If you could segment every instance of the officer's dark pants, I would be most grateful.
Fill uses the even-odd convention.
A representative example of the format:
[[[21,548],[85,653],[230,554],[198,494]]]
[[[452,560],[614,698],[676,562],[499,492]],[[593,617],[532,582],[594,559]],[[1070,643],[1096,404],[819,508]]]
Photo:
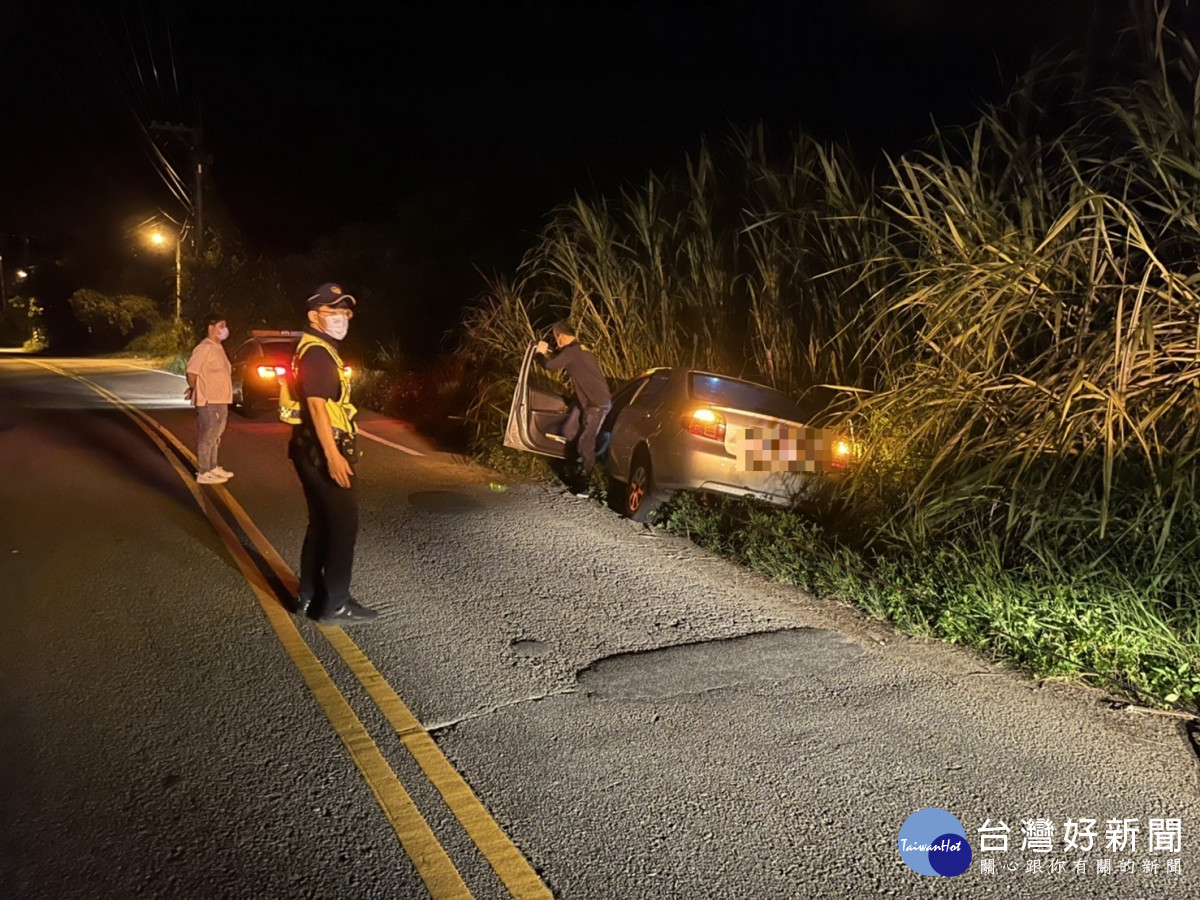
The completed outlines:
[[[352,476],[350,489],[340,487],[333,481],[324,465],[316,465],[302,454],[293,452],[293,463],[302,484],[308,508],[308,525],[302,547],[299,598],[300,608],[308,608],[316,615],[337,610],[350,600],[350,583],[358,526],[357,478]]]
[[[567,440],[569,449],[573,448],[581,461],[584,476],[589,475],[596,464],[597,452],[597,439],[600,427],[611,408],[611,404],[601,407],[589,407],[581,409],[577,406],[573,406],[563,425],[562,436]]]

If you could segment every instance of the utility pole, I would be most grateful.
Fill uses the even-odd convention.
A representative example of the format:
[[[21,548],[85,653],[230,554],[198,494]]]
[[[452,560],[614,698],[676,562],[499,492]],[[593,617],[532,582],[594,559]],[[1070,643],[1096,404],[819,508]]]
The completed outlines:
[[[183,236],[181,232],[177,237],[175,244],[175,319],[176,325],[180,324],[182,316],[182,312],[181,289],[182,285],[181,270],[181,249],[183,241]]]
[[[195,254],[198,259],[203,255],[204,228],[203,205],[203,179],[205,160],[203,152],[196,149],[193,153],[193,161],[195,174],[194,205],[196,220],[196,225],[194,237]],[[197,128],[197,136],[201,132]]]
[[[205,166],[211,162],[211,156],[203,150],[202,126],[187,126],[180,124],[164,124],[152,122],[149,128],[153,131],[172,133],[181,138],[188,145],[194,177],[194,184],[192,201],[195,218],[195,226],[193,234],[193,243],[196,257],[202,256],[204,237],[203,198],[203,181]]]

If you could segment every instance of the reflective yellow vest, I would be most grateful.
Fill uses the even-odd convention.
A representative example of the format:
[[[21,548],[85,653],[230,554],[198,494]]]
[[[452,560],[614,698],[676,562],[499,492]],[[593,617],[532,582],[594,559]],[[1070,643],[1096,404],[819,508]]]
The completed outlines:
[[[332,345],[318,337],[306,333],[301,338],[296,348],[289,376],[280,382],[279,415],[282,421],[291,425],[300,425],[303,421],[301,414],[301,402],[293,393],[291,381],[298,374],[301,357],[314,346],[322,346],[331,356],[339,372],[340,394],[337,399],[326,399],[326,408],[332,428],[348,434],[356,434],[355,416],[357,411],[350,401],[351,391],[351,378],[339,355]]]

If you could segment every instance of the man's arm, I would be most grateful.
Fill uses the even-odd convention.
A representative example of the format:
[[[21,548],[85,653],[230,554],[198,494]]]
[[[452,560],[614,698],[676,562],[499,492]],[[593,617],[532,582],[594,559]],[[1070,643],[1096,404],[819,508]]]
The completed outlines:
[[[353,470],[338,448],[326,407],[326,398],[312,397],[306,400],[314,431],[324,452],[330,476],[340,487],[349,489]]]
[[[554,371],[564,368],[568,360],[568,355],[561,350],[553,356],[549,356],[549,348],[546,341],[539,341],[537,348],[537,353],[541,355],[540,361],[543,367],[550,371]]]
[[[191,399],[195,396],[195,391],[198,379],[198,373],[202,364],[202,354],[204,345],[202,343],[195,348],[188,361],[185,374],[187,384],[187,388],[184,393],[185,399]]]

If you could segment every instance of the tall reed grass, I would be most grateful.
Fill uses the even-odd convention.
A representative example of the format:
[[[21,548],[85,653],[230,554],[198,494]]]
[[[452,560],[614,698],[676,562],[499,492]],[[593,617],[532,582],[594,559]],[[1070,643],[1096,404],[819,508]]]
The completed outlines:
[[[1034,67],[1005,102],[986,109],[971,128],[938,129],[923,146],[870,169],[846,148],[799,136],[783,159],[772,156],[761,128],[736,134],[720,145],[703,145],[678,172],[651,176],[613,198],[577,199],[557,211],[511,281],[498,281],[467,320],[460,349],[480,381],[470,419],[481,442],[497,440],[523,348],[557,318],[569,316],[615,380],[652,365],[688,365],[756,378],[798,395],[817,384],[840,387],[842,400],[829,415],[853,416],[866,455],[827,520],[854,524],[825,537],[883,566],[948,549],[1009,584],[1021,581],[1105,610],[1103,643],[1118,634],[1154,635],[1166,656],[1152,663],[1187,673],[1200,668],[1200,514],[1196,460],[1200,446],[1200,56],[1188,35],[1174,30],[1170,3],[1144,3],[1134,25],[1114,38],[1114,67],[1080,56]],[[1183,674],[1159,695],[1194,700],[1200,685]],[[1036,607],[1038,589],[1008,594]]]

